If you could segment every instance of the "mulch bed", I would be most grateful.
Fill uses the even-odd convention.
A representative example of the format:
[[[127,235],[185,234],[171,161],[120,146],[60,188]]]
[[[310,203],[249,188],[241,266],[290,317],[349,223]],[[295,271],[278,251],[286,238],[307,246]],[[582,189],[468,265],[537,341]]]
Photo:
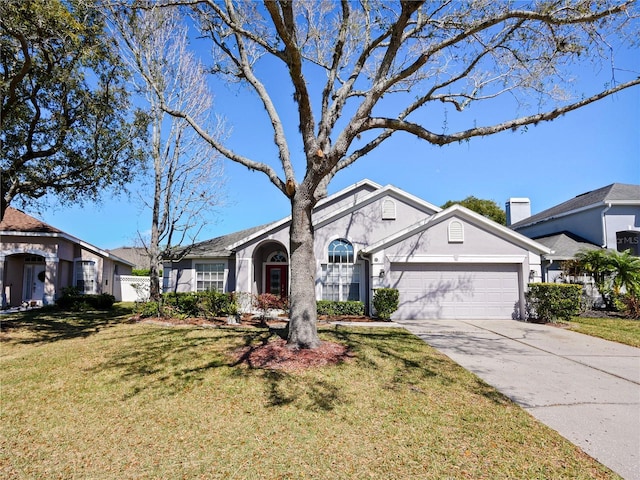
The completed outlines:
[[[301,371],[311,368],[323,367],[338,364],[353,358],[347,346],[336,342],[322,342],[320,346],[314,349],[293,349],[287,346],[285,339],[277,338],[260,345],[244,347],[233,353],[238,364],[244,364],[252,368],[289,371],[290,372]]]
[[[347,346],[339,343],[323,341],[317,349],[297,349],[288,347],[285,339],[270,337],[268,341],[262,344],[244,347],[231,354],[237,365],[242,364],[254,368],[294,372],[300,372],[310,368],[316,368],[334,365],[347,361],[353,357]],[[257,315],[242,315],[238,323],[230,324],[227,318],[133,318],[132,321],[151,323],[164,326],[197,326],[215,328],[229,328],[242,327],[265,328],[281,330],[287,327],[288,318],[271,318],[264,320]],[[327,324],[334,321],[365,322],[373,321],[370,317],[362,316],[319,316],[317,324]]]

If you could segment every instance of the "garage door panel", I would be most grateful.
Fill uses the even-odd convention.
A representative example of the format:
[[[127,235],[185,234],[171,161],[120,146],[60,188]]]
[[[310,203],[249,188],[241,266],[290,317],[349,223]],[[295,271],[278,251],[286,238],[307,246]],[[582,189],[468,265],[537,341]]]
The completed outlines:
[[[459,265],[443,264],[399,264],[391,264],[390,275],[391,285],[400,291],[400,306],[393,318],[401,319],[436,318],[488,318],[511,318],[518,307],[519,297],[518,265],[506,264]]]

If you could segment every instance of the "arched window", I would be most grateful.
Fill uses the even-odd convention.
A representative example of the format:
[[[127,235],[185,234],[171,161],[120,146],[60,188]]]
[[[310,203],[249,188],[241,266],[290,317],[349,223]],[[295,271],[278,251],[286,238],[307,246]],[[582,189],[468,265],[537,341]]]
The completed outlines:
[[[346,240],[342,239],[338,239],[331,242],[328,249],[328,259],[329,263],[354,263],[354,250],[352,244]]]
[[[357,301],[360,300],[360,265],[355,262],[355,258],[353,245],[345,239],[337,239],[330,243],[328,249],[328,263],[322,265],[323,273],[323,291],[322,298],[325,300],[342,301],[353,300]]]
[[[283,251],[277,251],[270,255],[269,259],[268,257],[268,262],[275,263],[285,263],[287,262],[287,258]]]

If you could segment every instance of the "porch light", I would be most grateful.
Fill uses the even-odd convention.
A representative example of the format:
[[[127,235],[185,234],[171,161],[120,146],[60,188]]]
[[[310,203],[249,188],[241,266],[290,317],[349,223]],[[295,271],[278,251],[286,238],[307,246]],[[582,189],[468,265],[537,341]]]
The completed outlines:
[[[385,277],[385,272],[383,268],[382,270],[380,270],[379,274],[379,278],[382,279]]]

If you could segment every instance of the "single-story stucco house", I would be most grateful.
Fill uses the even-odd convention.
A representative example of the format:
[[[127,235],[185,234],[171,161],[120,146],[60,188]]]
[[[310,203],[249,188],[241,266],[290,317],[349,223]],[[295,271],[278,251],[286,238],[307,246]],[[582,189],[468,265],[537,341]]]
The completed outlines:
[[[364,302],[368,313],[372,313],[372,299],[376,288],[391,287],[399,289],[401,305],[392,318],[397,319],[433,318],[444,319],[497,319],[524,318],[526,284],[541,280],[541,255],[551,253],[549,248],[461,206],[455,205],[444,210],[391,185],[383,186],[369,180],[364,180],[321,200],[313,212],[316,261],[316,295],[318,299],[337,300],[356,300]],[[286,295],[289,290],[289,227],[292,220],[288,217],[276,222],[204,241],[192,246],[180,261],[163,264],[163,290],[180,292],[211,290],[257,294],[265,292]]]
[[[47,224],[15,208],[9,207],[0,223],[0,301],[2,308],[18,306],[26,303],[35,306],[51,304],[59,297],[63,288],[73,286],[84,293],[91,294],[105,293],[114,294],[114,284],[117,276],[131,273],[133,264]]]

